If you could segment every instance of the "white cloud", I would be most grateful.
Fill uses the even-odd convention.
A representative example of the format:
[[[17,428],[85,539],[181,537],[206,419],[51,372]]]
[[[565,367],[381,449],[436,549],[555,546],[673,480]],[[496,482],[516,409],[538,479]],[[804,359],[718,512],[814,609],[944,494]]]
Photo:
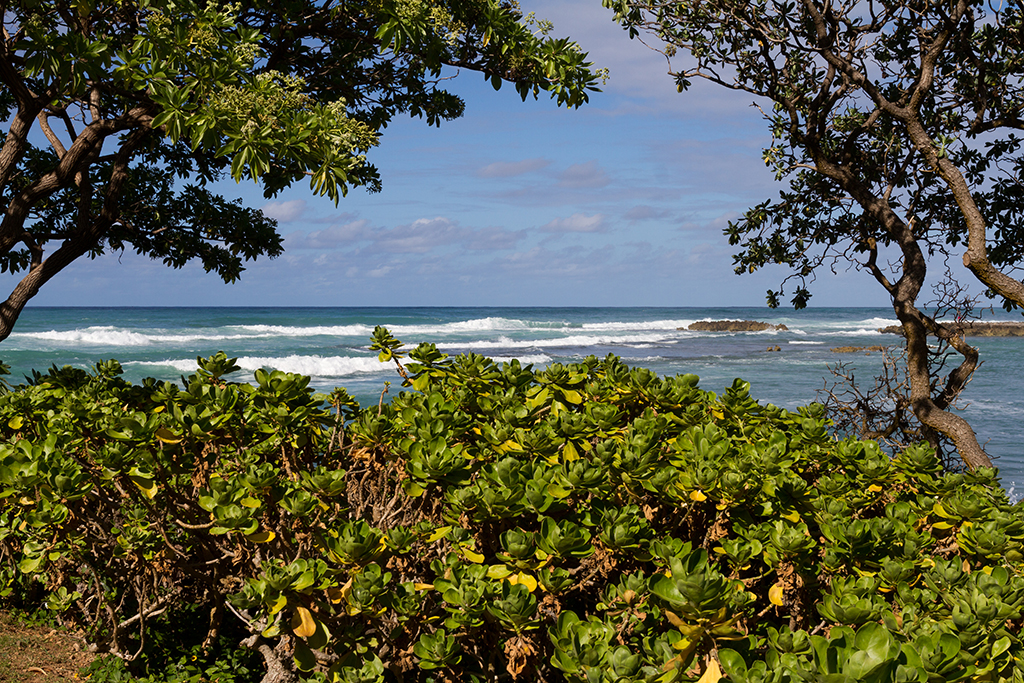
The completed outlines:
[[[264,215],[280,222],[291,222],[297,220],[305,213],[307,206],[306,200],[298,199],[299,200],[279,201],[271,202],[263,206],[261,210]]]
[[[297,232],[291,233],[285,237],[285,250],[302,249],[333,249],[346,247],[369,238],[371,231],[369,221],[362,219],[341,225],[337,225],[321,230],[308,233]]]
[[[559,175],[559,186],[570,188],[598,188],[606,186],[611,182],[608,175],[594,160],[571,165]]]
[[[544,158],[532,158],[514,162],[497,162],[486,165],[478,170],[477,175],[483,178],[507,178],[521,175],[542,169],[550,165],[551,161]]]
[[[522,0],[523,12],[535,11],[538,17],[553,21],[555,37],[567,36],[579,43],[596,67],[608,67],[610,74],[608,82],[602,86],[604,93],[591,96],[593,101],[611,96],[621,98],[612,114],[622,116],[661,114],[679,115],[719,122],[723,117],[733,120],[757,120],[748,108],[754,96],[733,91],[695,79],[692,87],[684,93],[678,93],[674,79],[668,74],[670,66],[664,55],[651,48],[661,44],[653,34],[641,33],[637,39],[630,39],[627,32],[614,21],[612,11],[591,0]],[[684,56],[673,58],[673,65],[677,70],[686,64]]]
[[[668,211],[661,209],[656,209],[647,205],[636,205],[623,214],[623,218],[632,221],[653,220],[651,219],[663,218],[668,215]]]
[[[562,218],[553,220],[541,227],[541,231],[559,233],[593,233],[606,231],[605,216],[601,214],[587,215],[579,213],[575,213],[567,218]]]
[[[730,211],[714,217],[709,220],[702,221],[690,220],[683,223],[678,229],[684,232],[694,232],[709,233],[721,235],[728,227],[730,222],[736,222],[741,216],[740,212]]]
[[[456,239],[462,232],[455,222],[441,216],[430,219],[418,219],[409,225],[401,225],[389,230],[378,230],[374,236],[374,241],[380,250],[391,253],[426,253],[441,245],[447,244]]]
[[[426,254],[437,251],[451,252],[453,248],[468,251],[499,251],[513,248],[527,235],[525,230],[511,231],[501,227],[474,228],[461,226],[458,222],[442,216],[431,218],[421,218],[409,223],[392,227],[372,226],[369,221],[364,219],[308,233],[296,232],[286,236],[285,251],[302,249],[321,250],[342,250],[363,256],[389,254]]]

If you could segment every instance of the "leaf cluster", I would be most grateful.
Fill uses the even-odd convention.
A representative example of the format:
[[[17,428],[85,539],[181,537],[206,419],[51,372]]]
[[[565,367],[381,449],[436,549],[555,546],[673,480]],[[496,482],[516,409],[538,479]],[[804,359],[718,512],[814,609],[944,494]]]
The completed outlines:
[[[672,73],[681,92],[700,79],[754,96],[773,138],[764,150],[763,161],[787,186],[776,198],[754,206],[726,230],[739,274],[774,263],[789,266],[797,283],[792,304],[801,309],[811,296],[807,286],[820,267],[843,267],[845,260],[870,271],[893,295],[899,285],[898,278],[914,268],[917,249],[942,255],[969,245],[972,255],[985,253],[992,265],[1010,273],[1020,264],[1021,114],[1024,101],[1020,47],[1023,12],[1018,1],[995,5],[977,0],[964,0],[947,4],[904,0],[832,2],[776,0],[749,2],[722,0],[683,4],[662,0],[604,0],[631,36],[649,32],[673,61]],[[884,263],[875,261],[888,247],[896,248],[902,262],[883,277]],[[769,305],[779,306],[783,289],[768,292]],[[975,269],[987,286],[994,281]],[[1001,294],[1012,300],[1008,287]]]
[[[304,180],[314,192],[338,202],[352,187],[379,190],[379,172],[366,157],[393,116],[405,113],[426,118],[432,126],[462,115],[464,102],[444,87],[456,68],[480,72],[497,88],[510,81],[524,99],[547,91],[560,105],[576,107],[586,102],[600,77],[576,43],[535,32],[516,4],[495,0],[446,1],[390,0],[383,2],[291,0],[287,2],[204,3],[191,0],[148,0],[89,3],[61,0],[5,3],[0,54],[0,110],[6,123],[0,150],[0,272],[26,272],[22,285],[0,317],[0,338],[6,337],[25,303],[42,285],[75,259],[130,248],[177,268],[194,259],[229,283],[238,278],[246,261],[283,252],[275,221],[216,194],[210,185],[225,178],[256,180],[268,198]]]
[[[182,387],[148,380],[137,386],[124,382],[114,361],[87,372],[57,368],[0,397],[0,554],[6,586],[33,579],[44,583],[64,618],[91,624],[93,638],[129,659],[160,617],[193,604],[211,610],[211,634],[221,619],[239,620],[266,652],[286,651],[296,670],[309,680],[356,681],[688,681],[898,681],[1021,680],[1024,524],[1020,506],[1011,506],[991,470],[948,474],[927,446],[912,446],[891,457],[872,441],[834,440],[819,405],[792,411],[758,403],[740,379],[720,395],[700,388],[694,375],[663,378],[610,357],[537,370],[514,361],[500,364],[475,354],[449,358],[427,343],[408,352],[404,390],[390,403],[361,408],[342,390],[316,396],[303,376],[258,370],[251,385],[225,380],[238,366],[223,354],[204,360]],[[386,329],[375,331],[376,349],[393,361],[405,353]]]

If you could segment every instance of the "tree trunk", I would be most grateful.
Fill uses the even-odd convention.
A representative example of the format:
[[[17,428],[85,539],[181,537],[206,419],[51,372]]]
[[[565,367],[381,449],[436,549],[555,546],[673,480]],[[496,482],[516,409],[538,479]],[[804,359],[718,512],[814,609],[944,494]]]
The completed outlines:
[[[260,683],[299,683],[299,679],[292,668],[291,663],[291,655],[285,651],[286,638],[281,638],[275,647],[271,648],[265,640],[257,634],[241,641],[241,645],[258,651],[263,657],[267,670]]]

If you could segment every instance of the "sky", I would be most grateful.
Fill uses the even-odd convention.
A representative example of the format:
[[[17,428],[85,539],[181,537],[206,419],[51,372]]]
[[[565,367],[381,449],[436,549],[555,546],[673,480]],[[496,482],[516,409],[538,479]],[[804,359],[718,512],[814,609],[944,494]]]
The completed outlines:
[[[42,288],[32,305],[177,306],[762,306],[767,288],[776,288],[787,272],[778,268],[739,277],[733,273],[732,252],[722,230],[748,207],[775,196],[780,188],[761,160],[761,148],[769,144],[768,128],[749,96],[698,83],[686,93],[678,93],[662,56],[627,36],[597,0],[524,1],[522,7],[554,22],[556,36],[568,35],[579,42],[596,66],[610,69],[609,82],[579,110],[560,109],[545,98],[523,102],[509,84],[496,92],[478,73],[461,72],[450,88],[466,100],[465,116],[434,129],[420,119],[403,118],[390,124],[369,157],[382,173],[383,191],[373,194],[355,188],[337,205],[298,185],[268,201],[255,183],[222,183],[218,190],[276,218],[286,247],[283,257],[249,263],[239,282],[228,286],[193,264],[179,271],[128,252],[75,263]],[[825,272],[812,287],[814,306],[888,305],[884,292],[863,272]]]

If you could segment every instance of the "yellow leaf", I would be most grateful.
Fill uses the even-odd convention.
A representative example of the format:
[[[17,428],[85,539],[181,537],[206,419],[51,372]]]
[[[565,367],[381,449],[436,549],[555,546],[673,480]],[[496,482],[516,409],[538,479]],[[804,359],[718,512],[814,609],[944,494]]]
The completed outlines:
[[[496,580],[504,579],[511,575],[512,571],[507,566],[502,564],[503,565],[492,565],[488,568],[487,573],[488,578]]]
[[[414,583],[413,586],[414,590],[421,591],[428,591],[434,589],[434,585],[429,583]]]
[[[256,499],[249,496],[247,496],[241,499],[240,504],[244,507],[251,509],[257,508],[261,505],[260,501]]]
[[[676,625],[678,629],[688,641],[696,645],[698,643],[702,640],[706,632],[705,628],[699,625],[687,624],[683,621]]]
[[[679,616],[674,613],[670,611],[666,610],[665,615],[669,621],[673,626],[680,627],[685,625],[685,623]]]
[[[534,592],[536,589],[538,584],[535,578],[528,574],[521,572],[517,574],[513,575],[508,578],[509,582],[513,584],[519,584],[525,586],[530,592]]]
[[[782,518],[795,523],[799,523],[801,518],[797,512],[794,511],[790,513],[782,516]]]
[[[450,531],[452,527],[450,526],[443,526],[436,529],[426,540],[427,543],[432,543],[446,536]]]
[[[697,683],[716,683],[722,679],[722,673],[717,660],[710,656],[704,673],[700,678]]]
[[[8,421],[8,426],[12,429],[19,430],[23,425],[24,421],[22,416],[15,416]]]
[[[485,559],[484,555],[480,554],[469,548],[463,547],[462,550],[465,558],[474,563],[482,563]]]
[[[281,594],[269,607],[268,611],[271,616],[275,615],[283,609],[287,604],[287,597]]]
[[[582,403],[583,399],[579,392],[572,390],[563,390],[562,394],[566,401],[575,404]]]
[[[291,620],[291,627],[294,634],[303,638],[307,638],[313,635],[316,631],[316,622],[309,610],[302,606],[296,606],[294,615]]]
[[[176,435],[168,429],[162,427],[157,429],[155,433],[156,438],[163,443],[174,444],[180,443],[184,438]]]
[[[138,475],[129,475],[129,477],[140,490],[146,498],[151,500],[156,496],[158,488],[156,483],[152,480]]]
[[[276,539],[276,535],[273,531],[267,530],[265,531],[260,531],[246,536],[247,539],[255,543],[266,543]]]
[[[769,589],[769,599],[772,604],[779,606],[783,606],[783,586],[777,583]]]
[[[868,491],[871,492],[876,492],[874,493],[880,492],[883,490],[881,486],[876,484],[873,484],[868,487]]]
[[[165,410],[165,406],[161,405],[154,407],[151,412],[154,413],[159,413],[164,411]]]
[[[329,601],[333,604],[341,603],[345,596],[345,592],[342,587],[333,586],[326,589],[326,593]]]
[[[672,644],[674,649],[679,650],[683,650],[690,646],[691,642],[686,638],[684,637]]]
[[[689,494],[689,498],[693,501],[698,502],[706,501],[707,497],[702,491],[698,490],[694,490]]]
[[[579,459],[578,453],[571,441],[566,441],[562,451],[562,457],[565,462],[572,462]]]

